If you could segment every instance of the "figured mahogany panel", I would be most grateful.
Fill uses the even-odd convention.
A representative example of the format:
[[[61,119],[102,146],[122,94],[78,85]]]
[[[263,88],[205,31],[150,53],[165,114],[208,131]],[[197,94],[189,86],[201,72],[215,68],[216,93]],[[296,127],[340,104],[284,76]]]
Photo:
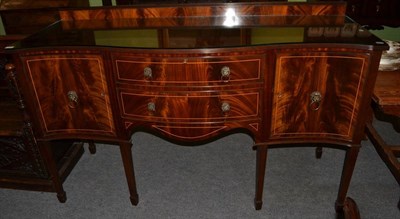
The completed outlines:
[[[118,80],[129,82],[134,82],[160,84],[178,83],[193,84],[205,84],[210,85],[244,83],[242,82],[261,81],[261,64],[264,57],[258,56],[237,56],[235,57],[198,58],[168,58],[162,59],[130,57],[116,57],[115,60]]]
[[[77,133],[81,134],[86,132],[97,134],[114,135],[115,131],[110,104],[102,57],[97,55],[80,55],[76,54],[72,56],[64,55],[47,55],[27,57],[24,58],[27,74],[32,85],[42,123],[45,134],[68,133]]]
[[[213,122],[246,120],[260,118],[260,94],[256,91],[225,92],[219,93],[194,92],[178,93],[146,93],[135,92],[124,90],[120,92],[122,116],[126,118],[142,120],[154,122],[165,122],[167,126],[169,122],[192,123],[209,123]]]
[[[308,53],[278,54],[274,90],[272,116],[272,137],[299,137],[303,136],[310,137],[314,135],[322,137],[324,136],[351,140],[354,129],[360,109],[359,108],[368,66],[369,58],[366,54],[336,54],[312,52]]]
[[[166,18],[170,17],[217,16],[225,16],[228,10],[234,10],[236,16],[259,16],[264,15],[273,16],[285,16],[289,15],[304,16],[308,15],[341,16],[345,16],[346,5],[344,2],[328,3],[319,2],[313,3],[282,3],[276,2],[264,3],[257,3],[237,4],[233,3],[229,4],[208,4],[203,5],[195,4],[193,5],[187,4],[180,6],[141,7],[113,8],[89,8],[78,10],[60,10],[60,16],[62,20],[110,20],[121,19],[144,18]]]

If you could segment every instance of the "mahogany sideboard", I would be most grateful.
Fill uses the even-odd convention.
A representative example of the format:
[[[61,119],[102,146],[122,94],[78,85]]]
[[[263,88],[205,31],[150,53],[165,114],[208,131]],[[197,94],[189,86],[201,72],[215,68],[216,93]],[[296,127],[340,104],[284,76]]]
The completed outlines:
[[[261,209],[265,170],[268,149],[279,147],[330,147],[344,150],[346,154],[335,209],[341,215],[357,215],[356,203],[346,197],[361,142],[364,138],[364,128],[366,123],[371,96],[382,51],[389,48],[386,44],[344,15],[346,7],[344,2],[320,3],[255,2],[251,3],[195,4],[145,6],[107,7],[60,11],[61,21],[6,48],[12,60],[6,67],[7,71],[16,75],[16,86],[21,94],[21,100],[26,104],[27,118],[33,124],[35,136],[40,147],[52,150],[52,141],[62,139],[81,139],[119,144],[130,193],[130,199],[133,205],[139,204],[131,151],[131,134],[136,131],[147,131],[181,144],[200,144],[234,132],[245,132],[254,139],[253,148],[257,151],[255,205],[256,209]],[[56,187],[60,201],[66,201],[65,193],[60,182]],[[57,181],[56,167],[52,165],[53,178]]]

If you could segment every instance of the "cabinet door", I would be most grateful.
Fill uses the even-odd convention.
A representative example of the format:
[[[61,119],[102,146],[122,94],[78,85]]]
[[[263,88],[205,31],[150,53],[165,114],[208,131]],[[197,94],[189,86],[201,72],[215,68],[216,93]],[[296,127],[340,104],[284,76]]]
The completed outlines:
[[[364,87],[365,78],[367,73],[368,56],[363,54],[355,54],[319,53],[310,52],[308,53],[278,54],[277,57],[272,112],[272,124],[271,137],[307,138],[311,137],[351,140],[355,130],[354,129],[360,113],[360,104]]]
[[[29,82],[33,88],[34,92],[34,100],[39,109],[37,109],[37,116],[41,122],[42,128],[44,135],[66,134],[71,133],[82,135],[86,134],[105,135],[114,135],[115,131],[105,75],[104,67],[101,55],[77,55],[49,55],[26,57],[24,59]]]

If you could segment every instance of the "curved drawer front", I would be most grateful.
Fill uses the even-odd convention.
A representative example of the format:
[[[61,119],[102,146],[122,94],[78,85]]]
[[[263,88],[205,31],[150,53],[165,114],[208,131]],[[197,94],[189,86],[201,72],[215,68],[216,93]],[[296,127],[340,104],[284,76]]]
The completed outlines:
[[[216,85],[230,83],[239,83],[257,81],[261,80],[260,70],[262,61],[262,56],[228,57],[204,58],[163,58],[165,59],[141,58],[125,56],[123,57],[116,57],[114,61],[117,73],[117,79],[128,83],[131,82],[163,84],[170,83],[180,84],[180,83],[197,85],[195,84],[214,84]]]
[[[119,93],[122,114],[124,118],[135,119],[156,122],[169,122],[194,123],[198,122],[202,123],[206,122],[231,121],[247,120],[259,117],[260,108],[259,103],[260,99],[260,95],[257,91],[226,93],[189,93],[185,92],[179,93],[144,93],[125,91]]]

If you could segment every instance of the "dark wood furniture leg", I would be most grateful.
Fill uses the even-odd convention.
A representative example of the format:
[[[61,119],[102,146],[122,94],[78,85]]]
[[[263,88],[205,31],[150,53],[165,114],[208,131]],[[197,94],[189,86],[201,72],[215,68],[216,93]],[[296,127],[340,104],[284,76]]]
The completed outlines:
[[[367,134],[371,142],[374,146],[379,155],[391,172],[400,186],[400,162],[396,158],[400,158],[400,145],[390,145],[386,143],[376,130],[371,123],[368,123],[366,129]]]
[[[376,82],[372,98],[372,109],[375,115],[376,119],[391,123],[393,126],[394,130],[400,133],[400,69],[393,71],[382,71],[378,72],[378,76]],[[366,133],[378,154],[389,169],[400,186],[400,162],[396,159],[400,157],[400,145],[388,145],[374,127],[372,123],[372,116],[366,125]],[[400,210],[400,199],[397,206]]]
[[[315,155],[318,160],[319,159],[322,157],[323,149],[322,147],[318,146],[317,148],[316,146]]]
[[[267,146],[256,146],[257,153],[256,158],[256,180],[255,197],[254,201],[255,207],[256,210],[260,210],[262,208],[263,200],[262,202],[263,193],[264,181],[266,165],[267,155],[267,150],[268,150]]]
[[[134,171],[132,155],[131,149],[132,145],[130,142],[121,142],[120,145],[120,150],[122,158],[126,176],[127,181],[130,194],[130,200],[132,204],[136,206],[137,205],[139,200],[137,192],[135,176]]]
[[[91,154],[95,154],[96,152],[96,146],[94,142],[95,141],[89,140],[88,143],[89,146],[88,147],[89,151]]]
[[[346,150],[346,155],[343,167],[340,185],[337,199],[335,203],[335,209],[337,213],[337,218],[352,219],[360,219],[360,214],[358,208],[355,201],[347,196],[347,193],[355,166],[360,146],[352,146]],[[262,207],[263,202],[262,201],[264,181],[266,167],[267,155],[268,146],[256,146],[257,153],[256,168],[256,193],[254,203],[255,201],[255,209],[259,211]],[[317,147],[317,152],[321,151],[322,154],[322,147]]]
[[[400,186],[400,163],[397,158],[400,158],[400,145],[390,145],[386,143],[373,126],[371,122],[369,122],[366,127],[366,132],[369,138],[375,149],[390,171]],[[397,206],[400,210],[400,198]]]
[[[344,163],[342,173],[340,185],[337,199],[335,203],[335,209],[337,213],[338,218],[360,218],[359,210],[355,202],[350,198],[346,197],[347,193],[355,166],[360,146],[355,145],[347,149]]]
[[[43,155],[43,158],[47,165],[46,165],[51,176],[51,179],[53,182],[54,189],[57,194],[57,198],[61,203],[65,203],[66,201],[66,193],[63,188],[62,181],[59,175],[55,157],[54,158],[53,150],[52,150],[50,142],[44,141],[38,141],[38,145],[40,153]]]

